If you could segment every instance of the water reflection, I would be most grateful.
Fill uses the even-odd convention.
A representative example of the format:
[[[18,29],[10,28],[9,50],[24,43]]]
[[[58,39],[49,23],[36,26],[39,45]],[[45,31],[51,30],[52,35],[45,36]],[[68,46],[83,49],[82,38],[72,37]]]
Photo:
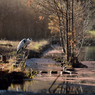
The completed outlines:
[[[67,80],[66,77],[64,81],[64,78],[63,81],[57,81],[57,79],[61,77],[60,76],[59,74],[54,81],[41,81],[37,80],[25,81],[24,84],[11,84],[11,85],[8,89],[8,90],[19,91],[25,91],[37,93],[55,93],[70,94],[80,94],[78,93],[82,94],[83,93],[82,88],[83,87],[79,84],[79,80],[77,83],[77,84],[70,82],[66,81]]]
[[[95,46],[90,46],[85,48],[87,48],[87,51],[85,61],[95,61]]]
[[[42,93],[55,93],[70,94],[86,94],[91,93],[89,94],[95,93],[95,86],[93,86],[89,85],[89,86],[83,84],[86,83],[90,83],[94,84],[91,82],[93,81],[89,82],[85,80],[82,80],[80,81],[77,75],[75,75],[69,76],[71,75],[64,76],[66,75],[62,76],[58,75],[56,78],[55,76],[55,80],[51,81],[35,80],[37,79],[33,80],[27,81],[29,80],[22,82],[24,83],[18,84],[20,83],[12,83],[11,86],[8,87],[9,92],[10,90],[15,91],[22,91],[27,92]],[[62,80],[60,81],[57,80],[60,78],[62,78]],[[43,79],[45,77],[39,77]],[[48,76],[47,79],[49,80]]]
[[[83,47],[83,49],[80,54],[78,59],[80,60],[78,61],[95,61],[95,56],[94,58],[95,54],[95,46],[91,46],[87,47]]]
[[[23,83],[13,83],[9,86],[11,87],[8,87],[8,90],[19,91],[32,91],[32,87],[34,87],[35,88],[37,83],[39,82],[35,80],[26,80],[28,81],[24,81]],[[35,85],[35,86],[32,85],[36,84]],[[35,91],[35,90],[34,89],[34,91]]]
[[[77,76],[76,80],[77,78],[76,82],[69,82],[71,81],[67,80],[67,77],[62,79],[64,80],[62,81],[57,81],[58,78],[60,78],[60,75],[56,77],[54,81],[42,81],[36,80],[26,81],[22,84],[16,84],[12,83],[10,87],[9,86],[8,90],[23,91],[33,92],[38,93],[36,92],[41,93],[56,93],[71,94],[91,94],[95,93],[95,86],[80,85],[80,84],[85,82],[85,80],[79,81]],[[86,61],[91,60],[95,61],[95,56],[94,58],[95,52],[95,47],[91,46],[89,47],[85,47],[85,52],[83,51],[81,55],[83,59],[82,60],[82,61]]]

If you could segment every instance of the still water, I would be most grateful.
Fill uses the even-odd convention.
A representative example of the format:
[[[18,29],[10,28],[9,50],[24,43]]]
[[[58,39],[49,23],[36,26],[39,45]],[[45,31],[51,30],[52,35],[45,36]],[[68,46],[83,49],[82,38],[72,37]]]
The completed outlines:
[[[95,61],[95,46],[88,46],[90,47],[86,47],[85,58],[84,56],[84,61]]]
[[[15,91],[24,91],[28,92],[41,93],[58,93],[69,94],[73,93],[71,94],[82,94],[83,92],[84,87],[83,87],[79,84],[74,84],[76,83],[72,84],[74,83],[70,83],[63,81],[55,81],[57,82],[51,81],[44,81],[34,80],[30,80],[32,81],[27,81],[23,84],[11,84],[11,85],[8,89],[8,90]]]
[[[30,81],[26,81],[22,84],[11,84],[11,85],[8,89],[8,90],[19,91],[27,91],[36,93],[36,92],[40,93],[41,92],[47,92],[47,91],[49,87],[52,82],[48,81],[42,81],[36,80],[32,80]]]
[[[8,90],[19,91],[27,91],[31,92],[29,91],[36,93],[36,92],[43,93],[50,93],[49,90],[50,87],[51,89],[51,91],[58,93],[60,93],[60,91],[63,91],[64,94],[68,93],[66,92],[68,88],[68,92],[71,91],[72,92],[73,91],[72,95],[73,94],[75,94],[76,92],[76,94],[80,93],[80,94],[84,92],[84,94],[85,92],[86,94],[89,88],[88,86],[88,89],[86,88],[87,86],[81,86],[77,83],[79,85],[74,85],[76,84],[74,83],[71,84],[75,84],[73,85],[68,86],[68,83],[58,82],[58,81],[54,83],[54,81],[41,81],[34,79],[36,80],[26,81],[22,84],[16,84],[12,83],[8,88]],[[91,46],[89,47],[85,47],[85,52],[82,52],[81,57],[83,55],[82,59],[80,60],[84,61],[87,61],[92,60],[90,61],[95,61],[95,47]],[[61,89],[63,88],[65,89],[61,90],[60,89],[60,83],[62,88]],[[52,83],[53,85],[51,88]]]

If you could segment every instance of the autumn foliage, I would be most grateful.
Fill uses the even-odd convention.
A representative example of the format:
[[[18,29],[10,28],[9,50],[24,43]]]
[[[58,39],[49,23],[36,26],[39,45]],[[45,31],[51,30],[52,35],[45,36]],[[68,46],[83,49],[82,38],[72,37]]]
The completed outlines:
[[[94,0],[38,0],[40,1],[36,0],[35,0],[33,4],[37,5],[35,6],[40,6],[36,8],[42,13],[46,15],[48,15],[48,21],[49,19],[48,27],[51,31],[51,32],[54,36],[58,36],[59,37],[61,42],[61,47],[62,45],[64,53],[66,56],[66,60],[68,61],[72,61],[74,64],[74,59],[78,60],[77,59],[78,55],[79,56],[84,40],[86,32],[90,30],[93,23],[91,23],[91,18],[90,18],[92,13],[91,8],[93,3],[93,7],[94,5]]]

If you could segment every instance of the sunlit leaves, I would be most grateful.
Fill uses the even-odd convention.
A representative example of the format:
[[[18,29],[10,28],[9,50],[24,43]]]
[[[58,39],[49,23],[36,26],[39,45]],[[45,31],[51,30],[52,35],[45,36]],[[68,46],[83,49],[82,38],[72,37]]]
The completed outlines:
[[[31,0],[30,0],[27,2],[27,5],[29,8],[31,4]]]
[[[80,21],[82,21],[84,19],[80,17],[79,20]]]
[[[74,42],[72,39],[69,41],[71,46],[71,48]]]
[[[51,30],[51,33],[55,33],[55,34],[59,32],[59,28],[58,17],[54,15],[50,15],[49,18],[48,28]]]
[[[72,36],[72,32],[68,32],[69,37],[71,34]]]
[[[43,16],[39,16],[39,20],[43,20],[45,18]]]

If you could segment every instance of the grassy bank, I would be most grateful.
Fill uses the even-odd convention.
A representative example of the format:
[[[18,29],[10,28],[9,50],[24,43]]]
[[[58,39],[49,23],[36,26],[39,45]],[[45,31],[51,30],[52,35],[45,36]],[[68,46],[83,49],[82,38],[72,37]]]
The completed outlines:
[[[23,72],[23,70],[25,74],[29,77],[33,76],[32,75],[32,71],[34,73],[32,70],[31,68],[31,70],[27,70],[26,71],[25,66],[24,64],[22,68],[22,66],[16,67],[18,68],[13,67],[13,65],[16,61],[16,52],[17,46],[19,43],[19,41],[12,41],[4,40],[0,40],[0,54],[6,56],[6,62],[2,62],[2,57],[0,60],[0,71],[8,71],[8,73],[15,72]],[[43,40],[39,41],[35,41],[37,42],[33,41],[28,45],[27,49],[31,51],[32,51],[32,56],[34,54],[35,55],[36,50],[38,52],[42,52],[45,46],[49,44],[50,43],[46,40]],[[31,56],[31,53],[30,54]]]
[[[93,30],[91,31],[87,32],[91,35],[95,36],[95,30]]]

